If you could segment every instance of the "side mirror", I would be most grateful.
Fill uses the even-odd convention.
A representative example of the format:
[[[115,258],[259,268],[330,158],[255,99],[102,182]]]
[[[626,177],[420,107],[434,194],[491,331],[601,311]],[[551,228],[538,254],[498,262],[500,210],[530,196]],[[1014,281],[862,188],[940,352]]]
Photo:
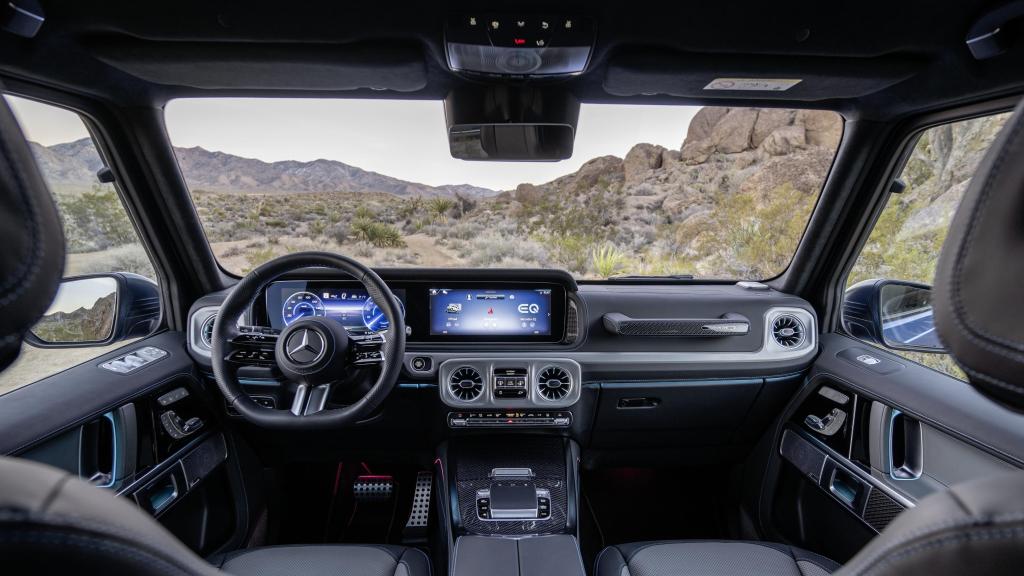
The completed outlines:
[[[63,280],[49,309],[26,336],[26,343],[39,348],[58,348],[103,346],[129,339],[147,336],[157,328],[160,317],[160,294],[157,284],[142,276],[129,273],[116,273],[75,277]]]
[[[842,317],[843,328],[853,337],[878,344],[891,349],[921,352],[941,353],[945,351],[936,333],[931,298],[931,288],[925,284],[881,279],[874,279],[861,282],[849,288],[845,293]]]

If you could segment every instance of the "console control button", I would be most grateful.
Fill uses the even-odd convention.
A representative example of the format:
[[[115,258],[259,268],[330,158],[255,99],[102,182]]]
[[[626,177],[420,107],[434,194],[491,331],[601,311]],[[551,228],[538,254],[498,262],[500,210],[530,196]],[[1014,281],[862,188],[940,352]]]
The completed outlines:
[[[539,411],[528,410],[524,411],[470,412],[449,412],[448,417],[449,428],[496,427],[569,427],[572,422],[572,413],[567,411]]]

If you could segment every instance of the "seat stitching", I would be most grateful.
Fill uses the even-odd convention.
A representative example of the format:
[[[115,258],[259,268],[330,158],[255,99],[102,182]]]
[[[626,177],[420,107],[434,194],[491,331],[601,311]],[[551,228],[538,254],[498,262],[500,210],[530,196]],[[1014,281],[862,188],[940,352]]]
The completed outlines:
[[[189,575],[191,571],[187,571],[160,557],[150,553],[146,549],[127,546],[121,543],[102,540],[86,534],[67,534],[50,530],[42,530],[36,529],[35,533],[23,534],[8,534],[0,532],[0,542],[4,541],[14,543],[31,543],[67,545],[75,546],[87,550],[95,550],[120,553],[141,561],[147,561],[162,564],[164,568],[169,568],[171,573]]]
[[[901,546],[918,537],[934,531],[939,531],[954,528],[969,527],[973,525],[994,524],[1024,521],[1024,512],[1009,513],[990,516],[970,516],[966,518],[949,519],[929,524],[907,533],[876,554],[876,556],[885,554],[894,549]]]
[[[1024,527],[1010,528],[1000,527],[984,528],[974,533],[960,533],[949,535],[942,535],[935,538],[923,541],[906,549],[878,559],[872,562],[872,566],[862,573],[862,576],[870,576],[885,566],[917,554],[931,550],[944,548],[951,545],[967,541],[983,541],[1004,540],[1024,536]]]

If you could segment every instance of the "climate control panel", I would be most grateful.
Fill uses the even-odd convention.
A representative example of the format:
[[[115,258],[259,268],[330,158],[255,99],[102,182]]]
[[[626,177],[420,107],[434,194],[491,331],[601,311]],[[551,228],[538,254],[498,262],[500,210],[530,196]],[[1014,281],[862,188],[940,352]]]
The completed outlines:
[[[582,381],[581,368],[577,362],[567,359],[512,360],[469,358],[448,360],[439,366],[439,387],[442,401],[449,407],[467,409],[553,409],[570,407],[579,400]]]

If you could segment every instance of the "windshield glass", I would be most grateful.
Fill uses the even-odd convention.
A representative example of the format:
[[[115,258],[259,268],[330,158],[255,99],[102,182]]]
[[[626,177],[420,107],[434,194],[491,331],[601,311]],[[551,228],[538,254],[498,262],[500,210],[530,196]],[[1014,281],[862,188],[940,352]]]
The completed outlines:
[[[183,99],[168,104],[165,121],[179,164],[215,255],[226,270],[240,275],[268,260],[287,253],[309,250],[337,251],[374,266],[565,268],[583,280],[628,275],[691,275],[698,278],[764,279],[778,275],[788,266],[819,195],[841,138],[842,119],[833,112],[801,110],[583,104],[571,159],[557,162],[469,162],[450,157],[441,101],[265,99]]]

